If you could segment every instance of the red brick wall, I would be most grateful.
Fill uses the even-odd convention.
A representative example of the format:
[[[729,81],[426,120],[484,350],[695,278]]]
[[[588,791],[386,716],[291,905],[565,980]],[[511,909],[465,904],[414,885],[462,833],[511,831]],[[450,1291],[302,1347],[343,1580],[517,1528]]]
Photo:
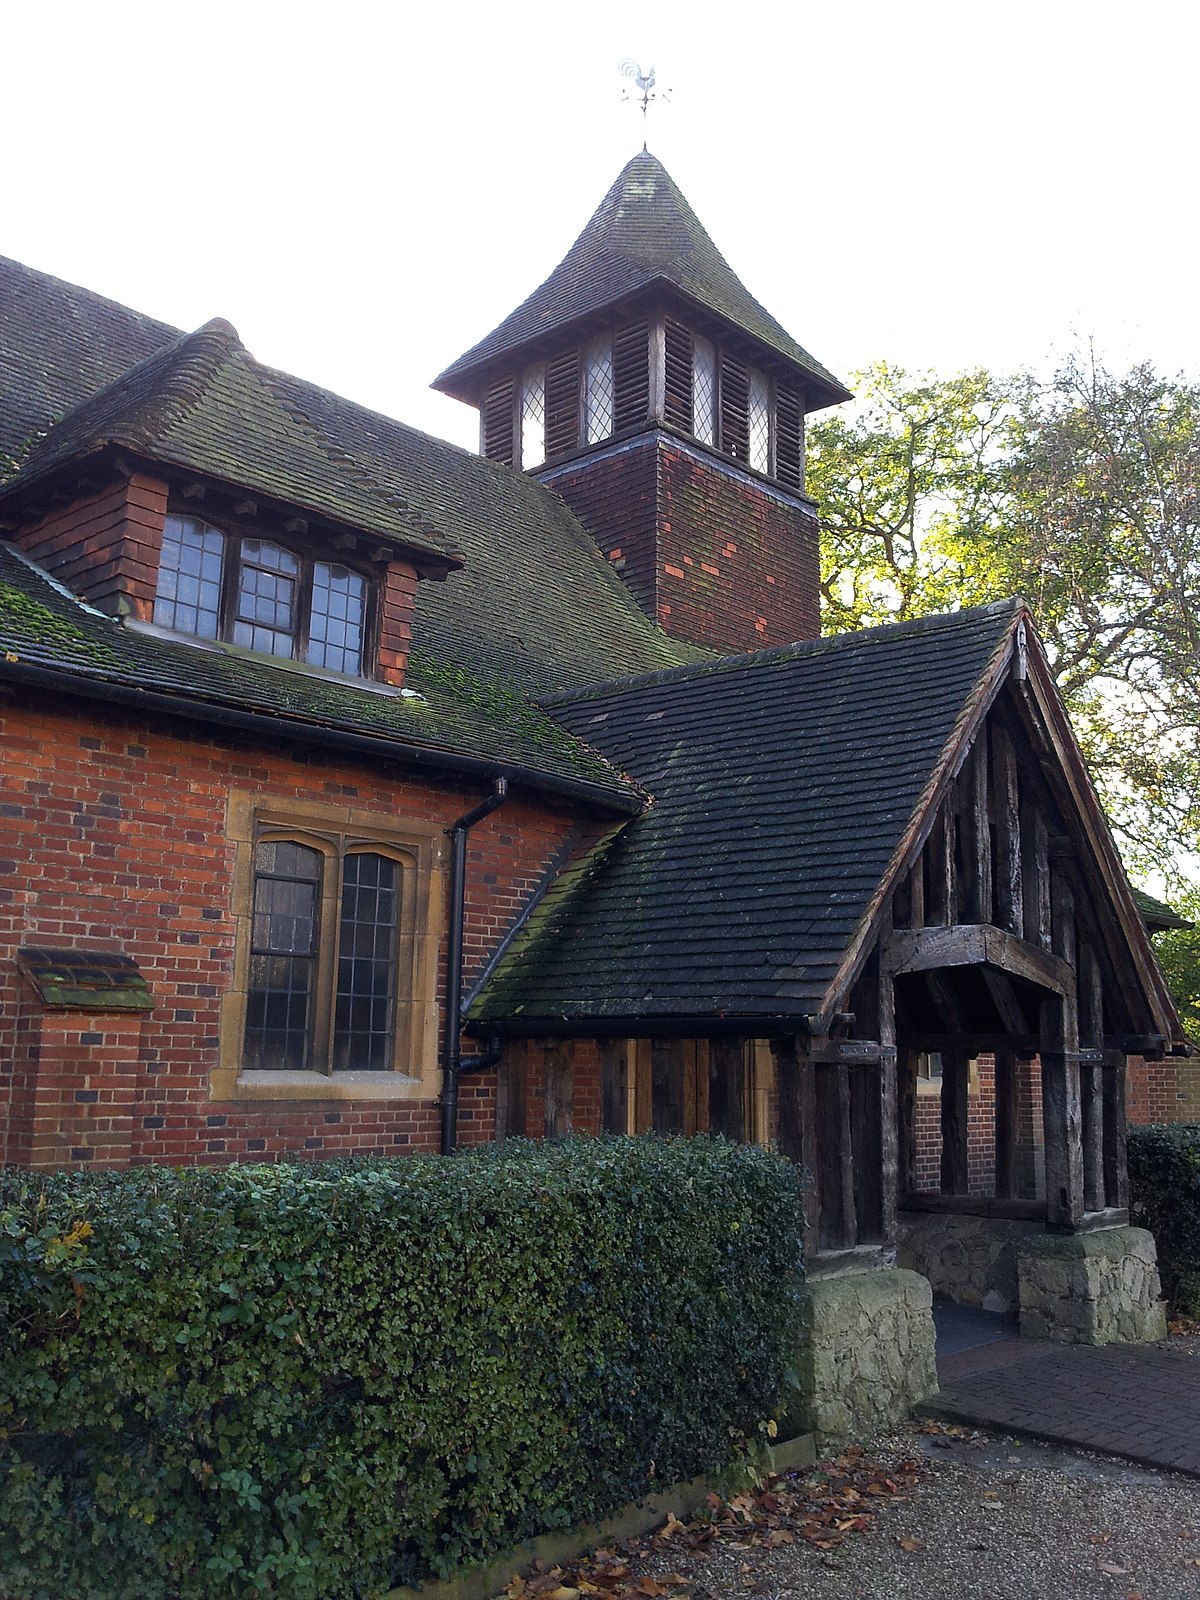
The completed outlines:
[[[816,517],[761,486],[724,471],[719,464],[664,441],[659,450],[659,550],[657,620],[672,634],[728,651],[766,647],[819,636],[819,561]]]
[[[641,607],[672,635],[732,653],[819,635],[819,557],[816,519],[809,510],[715,458],[686,448],[667,435],[654,434],[541,475],[565,499],[621,573]]]
[[[658,500],[657,444],[652,434],[599,456],[586,458],[550,475],[540,475],[568,504],[627,583],[639,606],[649,617],[656,617]]]
[[[11,541],[82,598],[111,615],[126,614],[148,621],[152,615],[167,498],[167,485],[137,474],[48,515],[34,527],[13,533]]]
[[[1153,1124],[1169,1122],[1200,1122],[1200,1060],[1168,1057],[1160,1061],[1145,1061],[1138,1057],[1130,1057],[1127,1078],[1127,1118],[1130,1123]]]
[[[448,825],[482,794],[484,786],[401,777],[315,751],[309,760],[287,748],[254,748],[183,724],[171,725],[7,691],[0,695],[0,738],[6,757],[0,776],[0,1160],[222,1161],[299,1151],[327,1156],[361,1149],[386,1153],[437,1148],[438,1114],[435,1102],[213,1102],[208,1077],[218,1060],[221,998],[231,983],[235,930],[231,904],[235,849],[226,835],[226,795],[232,786],[281,802],[303,800],[349,806],[366,816]],[[466,977],[468,984],[578,828],[570,811],[521,794],[477,827],[470,837],[466,930]],[[20,945],[123,951],[139,962],[157,1005],[140,1025],[115,1016],[39,1015],[13,960]],[[464,1143],[492,1136],[495,1075],[462,1083]]]

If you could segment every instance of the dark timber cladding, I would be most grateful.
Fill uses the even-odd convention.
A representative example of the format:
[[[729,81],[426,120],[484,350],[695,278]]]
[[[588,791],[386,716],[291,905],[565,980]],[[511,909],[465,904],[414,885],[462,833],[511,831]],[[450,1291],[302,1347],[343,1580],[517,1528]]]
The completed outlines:
[[[813,1175],[805,1207],[810,1249],[828,1257],[892,1246],[899,1206],[1043,1219],[1050,1227],[1079,1228],[1119,1221],[1126,1209],[1123,1086],[1126,1051],[1160,1051],[1177,1026],[1101,815],[1073,749],[1044,659],[1029,643],[1020,606],[1000,606],[640,679],[559,700],[555,714],[655,795],[653,807],[612,832],[553,887],[475,1003],[476,1025],[529,1032],[657,1032],[651,1086],[666,1127],[684,1126],[689,1077],[672,1030],[741,1047],[744,1038],[771,1037],[776,1068],[779,1144]],[[916,1188],[916,1072],[930,1052],[940,1053],[940,1183],[933,1194]],[[996,1057],[990,1188],[975,1181],[972,1060],[984,1051]],[[792,783],[783,750],[805,752],[805,783]]]

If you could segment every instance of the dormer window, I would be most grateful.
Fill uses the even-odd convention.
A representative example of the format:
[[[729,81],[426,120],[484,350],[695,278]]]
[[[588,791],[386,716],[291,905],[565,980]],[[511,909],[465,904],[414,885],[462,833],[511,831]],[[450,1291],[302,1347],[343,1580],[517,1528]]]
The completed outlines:
[[[208,639],[220,639],[253,650],[360,677],[363,671],[368,580],[342,564],[312,558],[263,538],[238,536],[193,517],[169,514],[165,522],[153,619],[158,626]]]

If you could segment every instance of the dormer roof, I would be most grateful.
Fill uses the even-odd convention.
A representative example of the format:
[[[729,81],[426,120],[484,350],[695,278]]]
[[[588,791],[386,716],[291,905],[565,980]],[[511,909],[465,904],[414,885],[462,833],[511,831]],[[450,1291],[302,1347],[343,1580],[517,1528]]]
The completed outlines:
[[[64,468],[108,449],[123,450],[141,459],[221,482],[350,529],[390,540],[427,559],[442,573],[463,559],[436,530],[324,438],[275,382],[273,374],[253,359],[228,321],[216,319],[159,349],[65,414],[34,443],[19,471],[4,487],[3,498],[22,496]]]
[[[825,367],[799,345],[742,284],[715,245],[673,179],[656,157],[643,150],[627,164],[570,250],[549,278],[492,332],[437,377],[433,386],[465,401],[475,398],[482,380],[494,367],[586,318],[657,286],[664,286],[764,348],[795,370],[813,399],[809,409],[850,399],[850,393]]]

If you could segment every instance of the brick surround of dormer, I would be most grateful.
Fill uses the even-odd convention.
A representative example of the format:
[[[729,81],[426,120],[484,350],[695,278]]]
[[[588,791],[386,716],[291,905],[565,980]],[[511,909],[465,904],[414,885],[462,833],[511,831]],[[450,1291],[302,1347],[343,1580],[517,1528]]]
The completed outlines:
[[[398,560],[388,562],[380,591],[380,619],[378,653],[378,671],[381,680],[398,688],[403,686],[411,644],[412,626],[418,577],[415,567]]]
[[[148,622],[152,615],[168,493],[166,483],[135,473],[44,515],[39,522],[11,533],[12,542],[84,600],[110,615],[126,615]]]
[[[8,535],[14,544],[78,596],[106,614],[152,622],[164,525],[168,510],[168,484],[136,472],[58,508]],[[418,573],[413,563],[396,557],[373,571],[377,610],[375,662],[367,662],[367,675],[395,687],[403,687],[410,648]],[[239,524],[210,513],[214,522],[236,536]],[[262,535],[289,544],[288,535],[263,526]],[[171,510],[193,509],[175,503]]]

